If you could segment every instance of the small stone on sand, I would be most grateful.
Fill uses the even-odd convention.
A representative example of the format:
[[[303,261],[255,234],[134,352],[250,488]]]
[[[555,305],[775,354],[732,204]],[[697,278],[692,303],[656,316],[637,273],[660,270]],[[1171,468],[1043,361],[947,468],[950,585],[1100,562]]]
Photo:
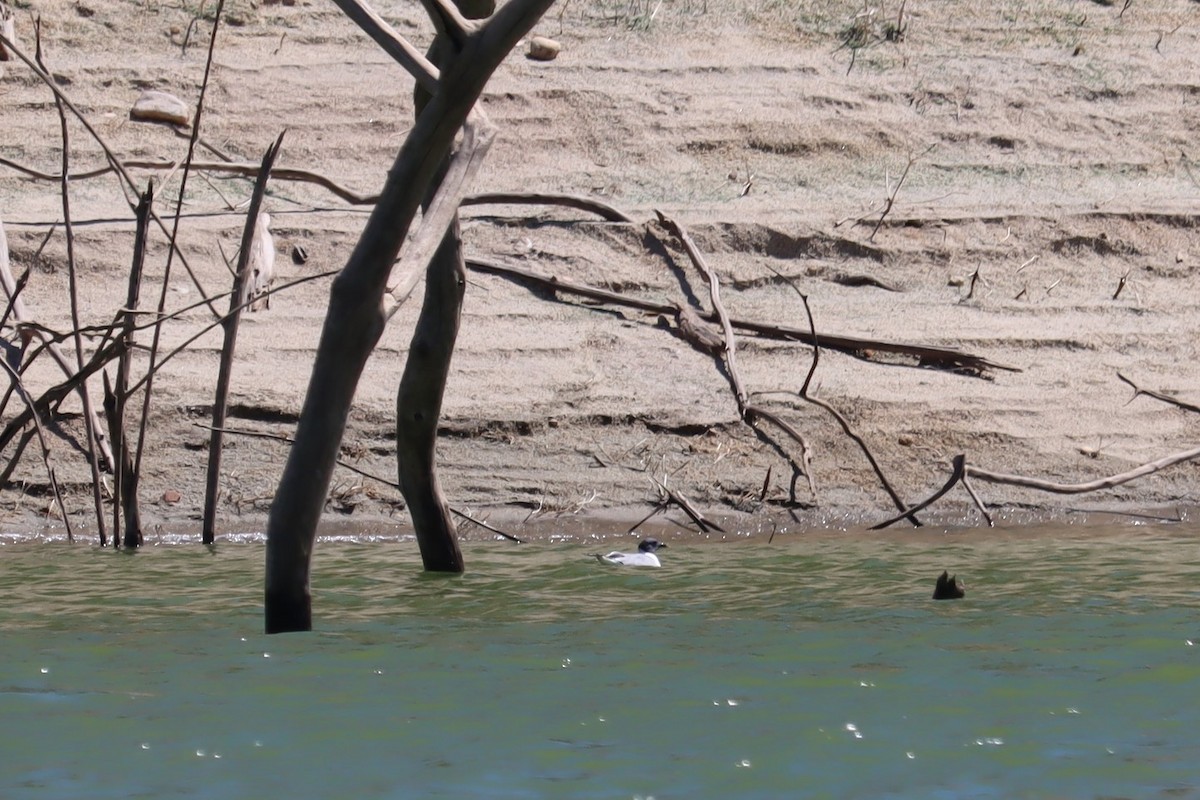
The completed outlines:
[[[168,93],[155,90],[148,90],[143,92],[131,109],[129,116],[131,120],[187,126],[190,121],[190,113],[186,104],[178,98]]]
[[[535,36],[530,39],[529,46],[528,57],[534,60],[549,61],[555,59],[561,50],[561,45],[556,41],[545,37]]]

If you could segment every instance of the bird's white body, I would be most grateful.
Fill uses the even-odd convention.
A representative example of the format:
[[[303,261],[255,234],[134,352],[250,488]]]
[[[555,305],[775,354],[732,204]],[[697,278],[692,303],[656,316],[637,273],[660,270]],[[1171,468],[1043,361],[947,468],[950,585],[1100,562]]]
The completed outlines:
[[[8,3],[4,0],[0,0],[0,32],[10,41],[16,44],[15,27],[15,21],[13,12]],[[0,61],[15,60],[15,55],[9,53],[2,43],[0,45]]]
[[[270,308],[270,295],[265,293],[269,290],[274,277],[275,253],[274,241],[269,228],[272,219],[267,212],[260,212],[257,222],[251,248],[249,268],[250,282],[248,293],[250,301],[249,310],[256,311],[263,307]]]
[[[637,552],[631,553],[626,553],[615,551],[603,555],[595,553],[595,557],[602,563],[620,566],[643,567],[661,567],[661,563],[656,554],[657,549],[668,547],[654,539],[646,539],[641,542]]]

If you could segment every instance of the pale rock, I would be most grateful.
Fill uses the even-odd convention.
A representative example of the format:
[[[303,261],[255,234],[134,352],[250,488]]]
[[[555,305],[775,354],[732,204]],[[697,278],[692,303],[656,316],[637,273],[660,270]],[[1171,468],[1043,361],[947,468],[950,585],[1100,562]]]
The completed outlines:
[[[555,60],[561,49],[560,43],[547,37],[535,36],[529,40],[529,45],[528,58],[535,60],[546,61]]]
[[[178,98],[168,93],[155,90],[145,90],[134,104],[130,111],[129,116],[131,120],[186,126],[190,123],[190,113],[186,104]]]

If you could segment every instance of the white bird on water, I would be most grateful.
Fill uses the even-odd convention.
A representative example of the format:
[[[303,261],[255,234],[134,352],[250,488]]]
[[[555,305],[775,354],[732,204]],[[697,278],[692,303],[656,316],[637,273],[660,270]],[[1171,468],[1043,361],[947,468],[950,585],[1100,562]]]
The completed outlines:
[[[594,553],[594,557],[602,563],[623,566],[648,567],[660,567],[661,563],[655,551],[668,546],[654,538],[647,538],[640,542],[637,553],[625,553],[614,551],[604,555]]]

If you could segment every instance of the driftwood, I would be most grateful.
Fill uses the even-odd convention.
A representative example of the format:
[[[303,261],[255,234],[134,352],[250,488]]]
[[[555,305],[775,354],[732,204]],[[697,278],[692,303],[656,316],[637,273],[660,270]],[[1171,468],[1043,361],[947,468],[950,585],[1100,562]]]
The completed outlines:
[[[811,496],[816,497],[816,485],[811,469],[811,449],[805,437],[791,425],[785,422],[774,412],[756,404],[752,404],[739,371],[736,358],[736,342],[731,321],[720,295],[720,282],[687,232],[674,220],[656,210],[659,222],[681,242],[693,265],[707,282],[714,315],[721,326],[720,351],[737,405],[739,416],[755,433],[762,440],[788,461],[793,471],[790,487],[790,497],[793,503],[798,502],[795,495],[795,487],[798,476],[802,475],[807,479]],[[796,444],[800,451],[799,460],[759,426],[760,421],[769,421]],[[681,322],[681,332],[685,328]]]
[[[441,37],[452,43],[453,57],[447,57],[436,76],[423,64],[403,64],[424,88],[435,82],[437,89],[422,110],[389,171],[381,195],[346,266],[333,282],[327,315],[295,437],[268,520],[265,604],[267,633],[312,629],[310,562],[318,524],[355,389],[369,355],[381,335],[387,318],[384,299],[390,271],[421,204],[430,198],[431,188],[437,185],[456,136],[465,123],[492,72],[548,8],[552,0],[511,0],[483,23],[467,22],[444,2],[425,0],[424,4]],[[436,418],[436,407],[427,411]]]
[[[875,525],[870,529],[879,530],[888,527],[895,523],[927,508],[947,493],[963,479],[965,467],[965,456],[959,455],[952,460],[952,474],[943,486],[923,501],[901,510],[901,513]]]
[[[1006,473],[996,472],[968,465],[964,455],[956,455],[952,461],[952,472],[946,483],[928,498],[909,508],[908,512],[915,512],[927,507],[950,491],[954,486],[961,482],[984,515],[990,527],[992,522],[978,496],[967,481],[972,478],[991,483],[1008,485],[1056,494],[1081,494],[1113,488],[1179,464],[1200,459],[1200,447],[1168,455],[1125,472],[1089,481],[1070,484]],[[875,525],[871,529],[882,529],[907,516],[903,513]]]
[[[796,474],[803,474],[808,478],[811,494],[816,497],[815,480],[811,473],[811,451],[806,439],[771,412],[750,403],[738,374],[734,357],[732,324],[720,298],[718,280],[691,238],[678,223],[656,211],[661,223],[680,240],[693,264],[705,277],[710,287],[710,296],[714,311],[721,323],[724,334],[724,354],[743,418],[753,426],[756,418],[770,419],[800,445],[803,463],[799,464],[787,457],[793,469],[791,496],[794,503]],[[904,511],[907,507],[893,487],[863,439],[856,433],[845,418],[830,404],[809,394],[809,388],[819,362],[820,350],[820,338],[816,332],[815,323],[807,297],[797,290],[804,304],[813,346],[813,353],[809,370],[799,394],[800,398],[825,410],[837,420],[844,433],[859,445],[881,484],[898,509]],[[783,454],[783,449],[755,426],[756,433]],[[914,514],[908,514],[910,521],[917,526],[922,525]]]
[[[1022,487],[1057,494],[1080,494],[1112,488],[1173,466],[1200,458],[1200,447],[1165,456],[1157,460],[1145,463],[1131,470],[1107,477],[1079,483],[1068,484],[1011,474],[995,472],[967,465],[964,476],[988,482]]]
[[[823,349],[837,351],[869,362],[888,363],[877,358],[882,353],[917,361],[912,366],[943,369],[984,377],[991,369],[1019,372],[1019,368],[998,363],[981,356],[950,348],[894,342],[819,332],[815,335],[809,330],[730,317],[729,322],[735,328],[764,338],[813,344],[818,341]],[[491,259],[469,257],[466,264],[472,271],[500,276],[528,286],[568,294],[618,306],[674,317],[678,306],[669,303],[646,300],[586,285]],[[699,316],[709,321],[717,321],[714,314],[706,313]]]

